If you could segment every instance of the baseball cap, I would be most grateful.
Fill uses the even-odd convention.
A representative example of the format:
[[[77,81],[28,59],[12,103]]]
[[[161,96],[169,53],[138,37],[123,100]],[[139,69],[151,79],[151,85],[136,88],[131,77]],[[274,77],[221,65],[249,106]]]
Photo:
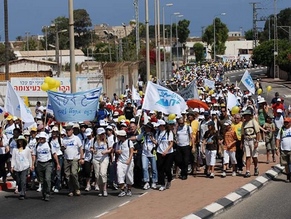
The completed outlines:
[[[126,132],[123,130],[117,130],[116,133],[117,136],[126,136]]]
[[[78,128],[79,130],[80,126],[78,123],[77,124],[76,122],[73,126],[73,128]]]
[[[55,126],[54,126],[51,131],[54,132],[52,131],[57,131],[58,132],[59,131],[57,127]]]
[[[166,125],[166,122],[163,120],[159,120],[157,121],[158,125]]]
[[[228,126],[232,124],[232,122],[228,120],[223,123],[225,124],[223,125]]]
[[[133,117],[130,121],[130,123],[136,123],[135,117],[134,119]]]
[[[281,109],[277,109],[277,111],[275,112],[279,113],[283,113],[283,110]]]
[[[291,122],[291,118],[290,117],[286,117],[284,120],[284,122],[286,122],[290,123]]]
[[[65,127],[65,129],[69,130],[73,128],[74,124],[75,123],[69,122],[67,123],[66,123],[64,127]]]
[[[281,98],[279,98],[278,97],[277,102],[280,102],[281,100]]]
[[[97,131],[97,135],[100,135],[105,133],[105,129],[101,127],[102,128],[98,128]]]
[[[45,138],[46,139],[47,138],[47,134],[44,132],[40,132],[39,134],[39,138]]]
[[[87,128],[85,131],[85,135],[88,136],[92,134],[93,130],[91,128]]]
[[[29,130],[24,130],[23,133],[24,137],[26,135],[30,136],[30,134]]]
[[[106,129],[111,130],[113,130],[113,127],[110,125],[109,124],[106,128]]]

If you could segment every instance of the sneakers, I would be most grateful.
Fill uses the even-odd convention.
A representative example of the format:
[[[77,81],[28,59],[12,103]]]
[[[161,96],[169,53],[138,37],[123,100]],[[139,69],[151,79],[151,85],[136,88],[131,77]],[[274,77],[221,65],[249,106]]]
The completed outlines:
[[[103,191],[103,197],[107,197],[108,195],[107,190]]]
[[[128,190],[126,194],[126,195],[131,197],[132,195],[132,194],[131,190]]]
[[[113,188],[114,190],[118,190],[118,185],[115,183],[113,183]]]
[[[226,176],[226,172],[224,170],[221,175],[222,178],[225,178]]]
[[[254,171],[254,176],[258,176],[259,174],[258,168],[255,168]]]
[[[246,175],[245,173],[244,178],[249,178],[251,176],[250,173],[251,172],[246,172]]]
[[[98,194],[99,197],[102,197],[103,195],[102,191],[101,193],[100,191]]]
[[[161,186],[159,189],[159,191],[163,191],[167,189],[166,188],[165,186]]]
[[[156,189],[157,187],[156,183],[152,183],[151,187],[152,189]]]
[[[45,201],[49,201],[50,200],[50,196],[47,194],[46,194],[44,199]]]
[[[55,188],[53,191],[55,193],[59,193],[59,190]]]
[[[118,197],[124,197],[126,194],[126,192],[122,190],[118,195]]]
[[[77,196],[80,196],[81,194],[80,190],[76,190],[75,193]]]
[[[42,184],[39,184],[39,186],[37,190],[35,191],[40,192],[42,191]]]
[[[146,190],[150,189],[150,185],[147,181],[143,187],[144,190]]]
[[[171,186],[171,182],[167,182],[166,185],[166,189],[169,189]]]
[[[85,191],[89,192],[91,189],[91,185],[87,185],[85,189]]]
[[[236,172],[234,170],[232,173],[232,177],[235,177],[236,176]]]
[[[18,190],[18,186],[16,186],[15,189],[14,194],[18,194],[19,193]]]
[[[19,200],[24,200],[25,198],[22,194],[20,197],[19,195]]]
[[[95,187],[95,191],[100,191],[99,187],[96,183]]]
[[[73,192],[71,192],[67,194],[69,195],[67,196],[72,197],[74,195]]]
[[[210,176],[209,177],[213,179],[215,176],[215,174],[214,173],[210,173]]]

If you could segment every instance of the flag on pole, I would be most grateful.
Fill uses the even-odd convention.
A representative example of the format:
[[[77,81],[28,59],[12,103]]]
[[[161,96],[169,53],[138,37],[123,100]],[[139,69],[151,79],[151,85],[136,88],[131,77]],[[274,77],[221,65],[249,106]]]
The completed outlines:
[[[186,101],[190,99],[199,99],[198,90],[197,91],[196,81],[192,81],[188,86],[180,91],[176,92]]]
[[[141,98],[138,92],[134,86],[132,84],[132,99],[138,101],[136,100],[141,100]]]
[[[22,98],[20,97],[19,96],[13,88],[9,81],[8,83],[7,81],[6,97],[5,100],[5,105],[4,107],[6,112],[9,112],[10,114],[19,118],[24,122],[24,127],[28,127],[32,125],[35,122],[30,109],[26,106]]]
[[[148,82],[148,83],[145,94],[144,102],[142,108],[146,110],[155,110],[160,111],[166,114],[170,114],[173,113],[179,115],[188,108],[186,103],[182,97],[176,93],[166,88],[151,82]]]
[[[83,92],[71,93],[67,94],[65,93],[61,93],[50,91],[48,91],[48,95],[49,101],[52,106],[53,112],[55,117],[57,121],[62,122],[74,122],[93,121],[95,117],[98,106],[99,100],[101,94],[102,88],[96,88],[91,90]]]
[[[253,94],[255,94],[255,85],[251,76],[249,72],[246,70],[241,80],[241,81],[248,90]]]
[[[239,104],[236,96],[232,93],[228,91],[227,100],[227,107],[230,111],[234,106],[238,106]]]

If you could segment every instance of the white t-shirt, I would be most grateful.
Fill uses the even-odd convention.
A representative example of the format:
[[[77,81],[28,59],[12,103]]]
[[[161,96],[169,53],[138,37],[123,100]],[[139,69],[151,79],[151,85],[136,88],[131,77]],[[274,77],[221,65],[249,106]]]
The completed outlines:
[[[169,141],[173,141],[173,132],[171,131],[167,133],[167,131],[165,130],[159,133],[158,131],[157,136],[156,140],[157,138],[158,145],[157,152],[161,154],[167,149],[169,145]],[[168,152],[168,154],[171,153],[173,153],[173,146]]]
[[[151,152],[152,150],[155,146],[150,137],[150,133],[147,133],[145,132],[140,134],[136,137],[138,141],[141,141],[144,136],[144,141],[143,146],[142,155],[149,157],[153,157],[153,154]]]
[[[115,143],[117,138],[115,139],[114,140],[114,135],[113,134],[109,136],[107,136],[108,147],[110,147],[108,148],[113,147],[114,143]]]
[[[87,138],[87,136],[83,133],[79,133],[78,136],[80,139],[83,146],[85,142],[85,141]]]
[[[59,156],[63,154],[61,150],[61,146],[59,142],[58,138],[54,138],[56,139],[52,139],[50,143],[52,148],[52,152],[53,154],[56,153],[58,157]],[[61,145],[62,143],[62,139],[60,139]]]
[[[93,146],[93,139],[87,139],[85,142],[84,147],[83,145],[84,153],[84,160],[88,162],[91,162],[92,158],[92,154],[91,149]]]
[[[3,133],[2,138],[3,147],[0,147],[0,154],[5,154],[5,149],[7,145],[8,147],[8,139],[6,135],[4,134]]]
[[[190,137],[192,133],[192,129],[188,125],[184,125],[183,127],[178,126],[177,131],[177,145],[180,146],[189,146],[190,144]]]
[[[104,143],[103,141],[98,143],[96,140],[93,146],[96,151],[96,152],[93,153],[93,159],[98,161],[102,161],[110,156],[108,155],[110,154],[103,154],[101,153],[107,150],[108,150],[108,146],[105,141]]]
[[[27,146],[29,147],[32,152],[35,148],[37,143],[36,138],[32,139],[34,138],[31,138]]]
[[[44,106],[43,108],[43,106],[39,106],[38,108],[37,106],[35,112],[36,110],[36,117],[37,119],[41,119],[43,115]]]
[[[49,142],[44,142],[46,143],[39,143],[34,149],[32,153],[33,156],[34,154],[37,158],[37,161],[42,162],[46,162],[52,160],[51,149],[48,143]]]
[[[15,171],[22,171],[27,169],[32,166],[32,160],[31,151],[27,146],[25,149],[21,151],[17,148],[14,150],[13,151],[11,162],[11,166],[13,167]]]
[[[283,129],[279,130],[277,137],[277,139],[281,140],[280,146],[281,148],[281,150],[291,151],[291,127],[288,129]]]
[[[134,148],[133,142],[129,140],[125,140],[124,142],[119,141],[117,144],[116,150],[121,150],[122,152],[118,157],[118,161],[122,163],[126,163],[128,161],[130,154],[130,149],[133,148]],[[132,159],[133,161],[133,158]]]
[[[69,137],[64,137],[63,141],[63,145],[66,149],[64,151],[64,158],[68,160],[79,159],[80,159],[80,147],[82,147],[82,144],[80,138],[77,136],[73,135]]]
[[[15,139],[11,139],[13,140],[10,140],[9,146],[10,150],[10,154],[12,155],[14,149],[17,148],[17,143]]]
[[[13,131],[16,127],[14,123],[11,125],[7,125],[7,127],[6,127],[4,132],[6,135],[8,139],[8,140],[13,137]]]

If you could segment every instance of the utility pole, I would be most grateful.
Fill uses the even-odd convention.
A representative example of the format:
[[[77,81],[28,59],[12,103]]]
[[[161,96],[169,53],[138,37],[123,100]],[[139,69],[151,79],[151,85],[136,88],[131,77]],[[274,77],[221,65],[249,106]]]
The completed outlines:
[[[205,26],[201,26],[201,39],[203,37],[204,31]]]
[[[5,37],[5,80],[8,81],[9,79],[9,54],[10,48],[9,43],[9,39],[8,32],[9,34],[8,27],[8,0],[4,0],[4,21]]]
[[[135,13],[135,17],[136,25],[135,29],[136,33],[136,60],[140,59],[139,58],[140,44],[139,29],[140,31],[139,26],[139,4],[138,0],[134,0],[134,1],[133,5],[134,3]]]
[[[279,75],[279,71],[277,72],[278,68],[277,70],[276,62],[276,58],[278,55],[278,42],[277,25],[277,0],[274,0],[274,78],[280,78]]]
[[[73,0],[68,0],[69,18],[69,30],[70,48],[70,77],[71,93],[75,93],[76,91],[76,79],[75,60],[75,49],[74,30],[74,25],[73,6]]]
[[[253,2],[249,3],[252,4],[253,8],[253,50],[257,45],[258,37],[257,22],[258,21],[257,17],[258,13],[257,14],[257,9],[261,9],[259,8],[257,8],[257,4],[259,4],[259,2]]]
[[[150,79],[150,56],[149,39],[149,9],[148,0],[145,0],[145,18],[146,34],[146,65],[147,81],[151,80]]]

